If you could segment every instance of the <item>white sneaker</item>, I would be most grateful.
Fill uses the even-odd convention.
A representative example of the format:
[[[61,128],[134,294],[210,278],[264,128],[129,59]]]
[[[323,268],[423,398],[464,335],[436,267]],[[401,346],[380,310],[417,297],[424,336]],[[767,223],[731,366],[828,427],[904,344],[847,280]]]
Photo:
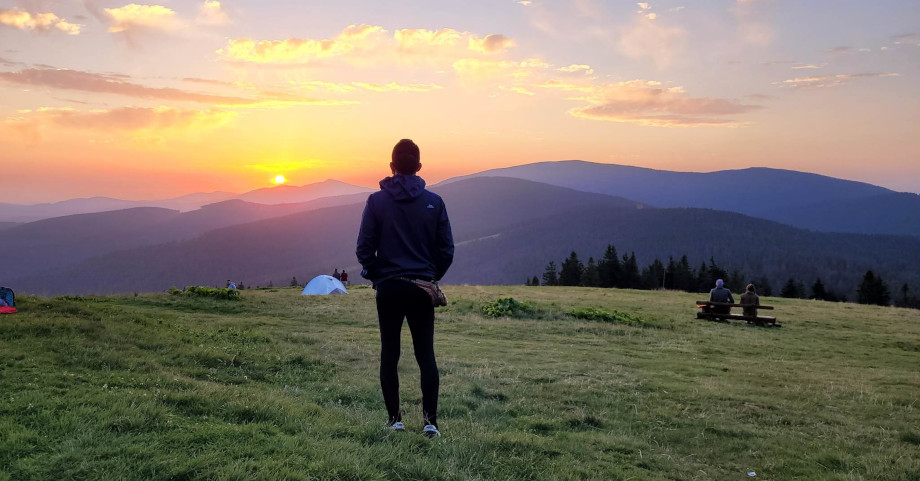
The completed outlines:
[[[403,431],[405,430],[405,426],[403,422],[396,422],[389,426],[389,429],[395,431]]]
[[[441,437],[441,433],[436,426],[429,424],[424,427],[423,431],[423,435],[429,438]]]

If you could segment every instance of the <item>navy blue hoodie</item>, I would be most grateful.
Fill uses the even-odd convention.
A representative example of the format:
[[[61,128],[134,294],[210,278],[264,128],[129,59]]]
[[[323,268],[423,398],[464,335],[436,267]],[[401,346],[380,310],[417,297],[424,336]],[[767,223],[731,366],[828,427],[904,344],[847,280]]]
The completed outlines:
[[[443,200],[437,195],[425,189],[425,180],[415,175],[396,174],[380,181],[381,190],[369,195],[363,214],[357,242],[356,255],[363,268],[362,276],[377,284],[388,279],[404,276],[434,280],[441,279],[452,263],[454,248],[450,224]]]

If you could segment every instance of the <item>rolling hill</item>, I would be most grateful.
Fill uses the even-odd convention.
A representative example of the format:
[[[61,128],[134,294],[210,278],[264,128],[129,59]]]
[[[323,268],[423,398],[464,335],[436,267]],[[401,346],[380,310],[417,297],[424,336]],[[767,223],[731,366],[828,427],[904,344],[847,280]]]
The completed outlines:
[[[184,212],[193,211],[205,206],[229,200],[239,200],[251,203],[271,205],[309,202],[317,199],[372,192],[370,189],[332,180],[328,180],[302,186],[290,186],[284,185],[260,189],[241,194],[225,192],[195,193],[169,199],[132,201],[100,197],[74,199],[53,203],[26,205],[0,203],[0,222],[29,222],[56,217],[121,210],[138,207],[156,207]]]
[[[802,172],[764,168],[753,168],[705,173],[664,171],[637,167],[576,161],[544,162],[491,170],[447,180],[442,185],[470,178],[488,176],[512,177],[585,191],[620,196],[658,207],[699,207],[736,212],[813,230],[871,234],[920,235],[920,195],[899,193],[873,185]]]
[[[0,281],[48,270],[58,269],[81,262],[91,257],[140,247],[193,239],[216,229],[299,212],[339,205],[363,202],[366,194],[353,194],[344,196],[327,197],[308,202],[292,204],[266,205],[234,200],[211,204],[190,212],[148,207],[140,207],[114,211],[58,217],[0,228],[0,251],[13,254],[6,257],[0,270]]]
[[[904,282],[920,286],[920,275],[913,266],[920,262],[920,240],[912,237],[817,233],[735,213],[705,209],[661,209],[619,198],[509,178],[474,178],[433,188],[445,198],[454,228],[457,256],[445,283],[520,284],[525,278],[540,274],[549,260],[559,261],[573,249],[583,256],[600,256],[608,242],[616,244],[620,252],[635,251],[643,265],[655,257],[687,254],[694,266],[713,257],[724,267],[742,269],[750,276],[767,275],[775,285],[792,276],[810,283],[819,274],[829,288],[851,293],[867,268],[878,271],[892,286]],[[15,279],[20,288],[36,293],[152,291],[193,284],[216,285],[229,278],[251,285],[286,284],[295,275],[301,280],[342,267],[356,274],[359,269],[354,258],[354,245],[363,202],[318,209],[210,231],[194,239],[106,254],[73,265]]]

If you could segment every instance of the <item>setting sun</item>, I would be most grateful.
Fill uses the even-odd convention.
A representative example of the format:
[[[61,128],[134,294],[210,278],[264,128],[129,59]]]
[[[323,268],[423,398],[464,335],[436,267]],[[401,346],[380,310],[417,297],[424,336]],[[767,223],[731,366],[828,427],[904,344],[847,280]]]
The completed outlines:
[[[278,175],[273,179],[276,184],[282,184],[286,182],[286,180],[284,176],[282,175]]]

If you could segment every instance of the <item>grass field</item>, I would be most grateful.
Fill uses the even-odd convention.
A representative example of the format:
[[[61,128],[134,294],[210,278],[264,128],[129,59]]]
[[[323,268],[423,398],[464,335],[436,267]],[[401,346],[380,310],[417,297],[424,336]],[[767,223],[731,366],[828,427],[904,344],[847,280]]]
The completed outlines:
[[[377,380],[378,337],[372,290],[356,288],[347,296],[303,297],[294,289],[245,291],[241,302],[153,294],[105,297],[19,298],[20,314],[0,316],[0,480],[246,480],[255,479],[378,480],[554,479],[563,480],[713,480],[752,479],[920,480],[920,311],[800,300],[767,299],[784,328],[770,329],[695,320],[694,294],[569,288],[447,286],[451,305],[439,310],[435,337],[441,375],[440,423],[445,437],[431,441],[421,436],[420,391],[408,330],[404,328],[401,389],[409,432],[395,434],[382,428],[386,418]],[[504,296],[531,303],[533,311],[517,317],[490,318],[481,313],[481,305]],[[641,321],[627,323],[578,320],[567,313],[590,307],[627,313]]]

